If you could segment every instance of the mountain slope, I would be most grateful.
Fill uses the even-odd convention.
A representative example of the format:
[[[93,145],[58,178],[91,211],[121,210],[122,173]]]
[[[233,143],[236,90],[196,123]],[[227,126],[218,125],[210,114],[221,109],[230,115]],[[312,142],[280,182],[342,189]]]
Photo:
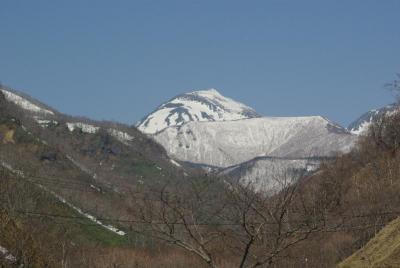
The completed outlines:
[[[283,188],[297,181],[300,177],[304,176],[313,171],[318,167],[320,161],[317,159],[295,159],[272,157],[258,157],[252,160],[221,170],[219,174],[244,185],[248,185],[250,184],[255,191],[259,192],[263,191],[267,194],[271,195],[278,192]]]
[[[69,261],[80,263],[75,265],[71,263],[71,267],[92,267],[81,263],[81,259],[75,256],[78,251],[86,254],[87,247],[101,246],[102,250],[111,252],[120,246],[126,246],[128,250],[142,249],[147,247],[150,238],[145,238],[129,231],[132,225],[125,222],[137,220],[138,203],[147,201],[146,196],[151,188],[156,191],[167,183],[181,178],[190,179],[189,171],[170,159],[162,147],[137,129],[121,124],[110,122],[100,122],[82,118],[77,118],[61,114],[23,95],[0,88],[0,196],[0,267],[4,258],[11,254],[28,267],[27,263],[17,252],[21,250],[19,240],[15,238],[18,230],[8,232],[7,225],[3,228],[1,220],[4,215],[10,215],[12,221],[30,231],[31,225],[34,232],[30,232],[29,238],[39,242],[44,247],[48,246],[49,252],[41,250],[47,258],[54,258],[61,264],[60,245],[69,251]],[[65,229],[69,232],[64,236],[56,236]],[[40,235],[49,232],[50,238]],[[46,267],[46,265],[32,265],[32,267]],[[47,265],[52,268],[58,265]],[[133,267],[127,264],[123,267]],[[42,195],[47,198],[39,199]]]
[[[392,221],[386,226],[372,239],[362,248],[344,261],[337,267],[341,268],[354,268],[371,267],[369,268],[377,267],[400,267],[400,218]]]
[[[216,89],[208,89],[182,94],[161,105],[154,111],[139,122],[137,124],[138,129],[145,133],[153,134],[171,126],[178,126],[188,122],[197,121],[225,121],[261,117],[255,110],[243,104],[223,96]]]
[[[125,125],[113,122],[101,122],[83,118],[79,118],[61,114],[41,103],[26,95],[10,89],[0,88],[0,95],[4,97],[0,109],[0,120],[5,119],[7,114],[8,121],[15,120],[21,125],[19,132],[25,132],[36,139],[40,143],[52,148],[43,154],[52,161],[56,159],[58,154],[86,173],[100,181],[112,185],[117,182],[123,184],[122,188],[135,185],[148,176],[153,180],[165,179],[159,170],[182,175],[183,169],[173,164],[163,148],[158,144],[136,129]],[[1,112],[3,108],[5,113]],[[0,142],[2,137],[0,134]]]
[[[243,120],[216,122],[190,122],[180,126],[170,127],[154,135],[155,140],[165,147],[170,156],[183,161],[220,167],[227,167],[247,161],[259,156],[298,158],[305,158],[319,156],[329,156],[339,152],[345,152],[349,150],[356,138],[344,129],[319,116],[309,117],[268,117]]]
[[[366,132],[370,124],[383,116],[392,112],[393,112],[398,109],[398,105],[392,104],[387,106],[386,106],[379,109],[375,109],[367,112],[362,115],[356,120],[349,125],[347,129],[352,133],[357,135],[361,135]]]

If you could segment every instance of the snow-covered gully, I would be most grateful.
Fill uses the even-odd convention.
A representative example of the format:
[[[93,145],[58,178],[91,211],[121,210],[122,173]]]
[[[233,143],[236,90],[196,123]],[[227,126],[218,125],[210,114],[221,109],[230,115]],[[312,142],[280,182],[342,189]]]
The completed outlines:
[[[65,199],[53,192],[49,190],[47,190],[59,200],[63,203],[65,204],[85,217],[95,223],[117,234],[117,235],[124,236],[126,235],[126,233],[113,226],[109,225],[107,225],[98,220],[93,216],[89,214],[84,212],[79,208],[66,201]]]

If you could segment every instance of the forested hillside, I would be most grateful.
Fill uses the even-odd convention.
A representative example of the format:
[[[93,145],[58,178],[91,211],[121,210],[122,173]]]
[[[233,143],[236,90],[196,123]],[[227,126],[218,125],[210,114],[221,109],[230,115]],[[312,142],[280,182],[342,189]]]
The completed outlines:
[[[184,171],[171,162],[161,147],[136,130],[119,124],[104,122],[97,122],[81,118],[74,118],[59,114],[51,115],[45,126],[35,118],[36,114],[26,110],[9,101],[0,92],[0,263],[5,266],[44,267],[109,267],[114,264],[129,267],[146,263],[150,267],[165,267],[163,263],[159,262],[164,254],[169,254],[169,249],[151,239],[129,229],[130,222],[140,221],[137,216],[137,203],[146,199],[146,190],[178,177],[184,177]],[[75,120],[96,125],[98,133],[86,133],[80,129],[69,130],[67,123]],[[127,141],[121,140],[107,129],[112,129],[129,134],[134,139]],[[161,253],[148,262],[149,254],[157,248],[159,253],[162,247]],[[177,251],[173,251],[185,261],[186,255]],[[138,256],[134,259],[127,256]]]
[[[400,114],[395,112],[384,115],[371,124],[367,133],[360,137],[351,151],[323,160],[321,166],[313,172],[305,172],[297,182],[290,179],[290,175],[282,172],[272,178],[279,187],[274,196],[255,191],[252,183],[239,183],[226,175],[217,177],[169,158],[164,149],[153,140],[132,127],[110,122],[102,122],[62,115],[53,110],[51,115],[25,109],[0,94],[0,198],[0,263],[6,267],[87,267],[220,267],[333,267],[361,248],[387,224],[398,216],[400,204],[400,154]]]

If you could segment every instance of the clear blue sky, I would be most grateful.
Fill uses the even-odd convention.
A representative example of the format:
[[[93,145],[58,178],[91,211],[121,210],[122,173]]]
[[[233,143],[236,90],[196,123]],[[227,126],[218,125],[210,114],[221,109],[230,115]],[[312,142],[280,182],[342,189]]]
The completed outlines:
[[[385,83],[395,78],[395,73],[400,72],[400,0],[287,1],[283,0],[241,1],[204,0],[114,1],[0,0],[0,79],[2,83],[25,92],[65,113],[87,116],[96,119],[112,119],[123,122],[133,123],[152,110],[160,103],[187,90],[214,87],[225,95],[246,103],[266,116],[321,115],[346,125],[365,111],[392,102],[392,95],[382,88]]]

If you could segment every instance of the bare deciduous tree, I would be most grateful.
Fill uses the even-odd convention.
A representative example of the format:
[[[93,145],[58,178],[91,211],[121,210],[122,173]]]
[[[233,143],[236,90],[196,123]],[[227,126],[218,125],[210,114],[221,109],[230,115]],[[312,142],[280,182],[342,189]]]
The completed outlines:
[[[153,191],[152,198],[143,202],[140,211],[142,224],[133,226],[136,232],[147,234],[180,247],[191,253],[196,255],[211,267],[217,267],[222,260],[224,256],[229,256],[233,266],[240,267],[265,267],[270,265],[288,249],[304,240],[324,226],[321,211],[314,208],[313,202],[307,202],[296,184],[291,185],[285,184],[277,195],[271,196],[255,192],[251,184],[245,185],[222,182],[215,178],[210,178],[205,181],[201,179],[197,181],[170,183],[158,191]]]

